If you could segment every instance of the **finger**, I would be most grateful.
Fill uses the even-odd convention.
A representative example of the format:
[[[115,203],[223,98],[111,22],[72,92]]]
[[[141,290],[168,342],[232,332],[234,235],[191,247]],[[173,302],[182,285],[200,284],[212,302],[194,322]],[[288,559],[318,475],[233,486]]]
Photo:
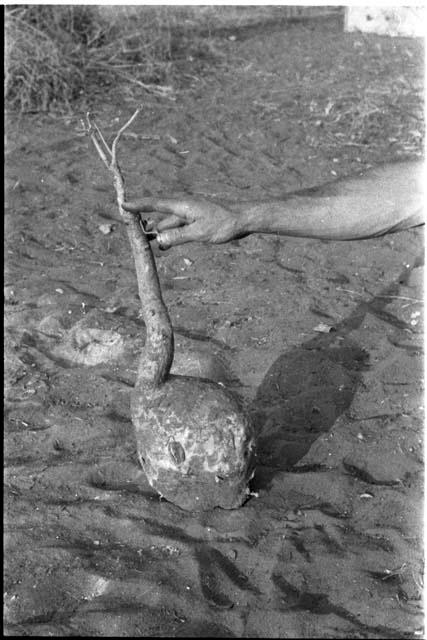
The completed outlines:
[[[146,212],[150,212],[154,210],[153,203],[155,199],[149,198],[146,198],[134,201],[124,202],[122,204],[123,209],[132,213]]]
[[[170,225],[173,227],[180,226],[186,223],[186,221],[176,216],[172,216],[168,214],[156,212],[150,212],[150,218],[145,221],[145,231],[161,230],[157,225],[163,224],[163,220],[167,220],[172,219],[176,221],[175,224]]]
[[[143,212],[141,213],[150,212],[155,212],[175,215],[184,219],[187,220],[191,218],[190,213],[190,208],[187,202],[171,199],[142,198],[134,201],[124,202],[122,206],[127,211],[134,213]]]
[[[157,225],[156,224],[156,229],[158,232],[179,227],[185,224],[185,221],[175,215],[171,215],[159,221]]]
[[[152,231],[156,231],[157,233],[157,225],[156,220],[150,218],[150,219],[146,220],[145,223],[145,231],[147,232]],[[158,216],[161,221],[162,217],[163,216],[169,217],[166,215],[168,214],[156,214],[156,212],[154,212],[154,217],[157,218]]]
[[[183,227],[171,229],[158,234],[157,239],[160,249],[167,249],[173,246],[193,241],[199,239],[195,237],[193,231],[192,233],[191,225],[183,226]]]

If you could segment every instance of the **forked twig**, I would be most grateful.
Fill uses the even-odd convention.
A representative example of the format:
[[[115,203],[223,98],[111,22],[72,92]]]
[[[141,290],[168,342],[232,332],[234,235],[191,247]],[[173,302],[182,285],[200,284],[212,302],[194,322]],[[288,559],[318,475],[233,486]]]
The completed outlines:
[[[117,161],[117,145],[122,135],[129,126],[131,125],[142,109],[142,105],[140,105],[135,112],[127,122],[122,127],[116,135],[113,141],[111,151],[111,163],[112,167],[120,173]]]
[[[107,167],[113,174],[120,212],[123,213],[122,206],[124,199],[124,180],[117,159],[117,145],[122,135],[126,130],[131,125],[142,109],[140,105],[129,120],[123,125],[114,138],[111,148],[108,145],[101,131],[91,116],[89,111],[86,116],[87,131],[101,159]]]
[[[85,131],[90,137],[96,149],[99,156],[107,168],[113,174],[119,208],[122,217],[127,218],[130,216],[122,210],[122,204],[125,200],[124,181],[122,173],[117,160],[117,145],[124,132],[128,129],[142,109],[141,104],[132,116],[122,127],[116,135],[110,148],[103,134],[89,112],[86,115],[86,123],[82,122]],[[144,227],[144,223],[138,216],[138,222],[142,231],[146,235],[155,235],[158,233],[154,231],[147,232]]]

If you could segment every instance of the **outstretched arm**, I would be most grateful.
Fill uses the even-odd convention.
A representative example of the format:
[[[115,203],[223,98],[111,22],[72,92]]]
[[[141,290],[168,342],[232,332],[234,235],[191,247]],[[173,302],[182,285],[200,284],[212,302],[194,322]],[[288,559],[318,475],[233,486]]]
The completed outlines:
[[[247,203],[234,203],[224,206],[205,200],[144,198],[138,201],[124,203],[123,207],[130,212],[148,213],[152,220],[151,229],[157,232],[158,243],[164,247],[195,241],[221,243],[253,233],[270,233],[298,237],[338,240],[349,240],[369,238],[415,226],[423,223],[423,193],[422,189],[423,163],[410,161],[383,165],[362,176],[342,179],[324,186],[292,193],[279,200]]]

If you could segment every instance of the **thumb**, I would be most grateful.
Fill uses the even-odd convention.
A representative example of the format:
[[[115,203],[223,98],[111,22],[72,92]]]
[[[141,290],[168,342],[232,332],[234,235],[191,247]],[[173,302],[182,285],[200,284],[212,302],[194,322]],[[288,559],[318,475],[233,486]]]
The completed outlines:
[[[191,229],[191,225],[181,227],[163,231],[157,234],[157,241],[160,249],[167,249],[173,246],[197,240],[198,239],[194,237],[194,233]]]

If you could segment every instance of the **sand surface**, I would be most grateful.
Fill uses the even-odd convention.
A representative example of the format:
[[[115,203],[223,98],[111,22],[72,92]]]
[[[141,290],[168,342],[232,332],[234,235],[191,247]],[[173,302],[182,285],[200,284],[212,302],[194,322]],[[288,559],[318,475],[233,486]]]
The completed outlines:
[[[109,176],[81,132],[77,114],[68,118],[28,117],[8,121],[5,308],[6,406],[5,463],[5,630],[8,635],[228,637],[420,638],[422,622],[422,497],[423,479],[422,310],[423,240],[420,228],[362,242],[324,242],[260,235],[219,246],[189,245],[156,254],[159,275],[178,341],[178,359],[195,352],[215,359],[232,388],[241,395],[259,430],[258,466],[247,504],[235,511],[220,510],[194,515],[158,498],[139,467],[129,409],[130,379],[117,369],[69,362],[58,349],[75,325],[114,331],[135,345],[134,359],[144,339],[133,264],[125,231],[117,215]],[[420,47],[417,41],[345,35],[332,23],[314,31],[305,26],[245,32],[226,42],[215,65],[195,74],[189,60],[173,100],[141,94],[145,111],[122,143],[122,162],[130,196],[177,193],[243,199],[275,197],[289,190],[312,186],[383,161],[408,156],[389,131],[372,132],[371,144],[344,145],[316,123],[330,100],[362,87],[376,86],[406,60],[415,78]],[[125,87],[94,99],[99,121],[110,137],[135,109],[135,99]],[[111,225],[109,234],[100,225]]]

